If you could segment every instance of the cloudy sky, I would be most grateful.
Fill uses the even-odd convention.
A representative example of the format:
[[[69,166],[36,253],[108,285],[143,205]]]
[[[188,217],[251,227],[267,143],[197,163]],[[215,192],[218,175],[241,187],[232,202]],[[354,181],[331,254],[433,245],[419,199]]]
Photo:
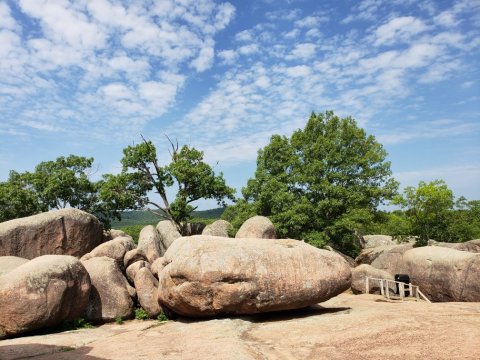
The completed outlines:
[[[7,178],[9,170],[32,170],[39,162],[70,154],[95,157],[99,174],[118,171],[124,146],[141,141],[140,133],[154,141],[164,162],[168,160],[168,145],[164,134],[204,151],[207,160],[224,173],[228,183],[240,189],[253,174],[257,150],[266,144],[272,134],[290,135],[294,130],[304,126],[310,113],[331,110],[342,116],[351,116],[386,147],[396,179],[404,186],[418,184],[419,180],[445,179],[457,196],[480,200],[480,0],[439,1],[401,0],[328,1],[312,0],[240,0],[227,2],[208,0],[115,1],[107,0],[0,0],[0,181]],[[211,207],[209,202],[199,207]]]

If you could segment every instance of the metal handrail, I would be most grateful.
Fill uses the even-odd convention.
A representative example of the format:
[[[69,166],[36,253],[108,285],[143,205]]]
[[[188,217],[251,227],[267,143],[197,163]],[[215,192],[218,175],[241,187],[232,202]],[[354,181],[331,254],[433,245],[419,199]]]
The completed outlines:
[[[431,301],[420,291],[419,287],[410,283],[406,284],[402,282],[386,279],[373,278],[368,276],[364,279],[366,279],[366,294],[369,294],[370,287],[369,284],[370,280],[376,281],[380,282],[380,289],[381,295],[390,298],[390,291],[389,284],[392,283],[398,285],[399,294],[402,301],[405,297],[405,285],[407,285],[409,293],[409,297],[414,297],[414,291],[416,300],[420,300],[421,298],[431,304]]]

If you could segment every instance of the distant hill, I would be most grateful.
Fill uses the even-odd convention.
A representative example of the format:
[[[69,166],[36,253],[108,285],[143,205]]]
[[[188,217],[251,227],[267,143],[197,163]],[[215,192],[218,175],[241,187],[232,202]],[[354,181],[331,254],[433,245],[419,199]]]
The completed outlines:
[[[145,225],[156,224],[160,220],[158,216],[147,210],[145,211],[126,211],[122,213],[122,221],[112,221],[112,227],[126,226],[137,225]],[[214,209],[200,211],[195,211],[192,213],[192,217],[198,219],[219,219],[224,212],[224,208],[218,208]]]

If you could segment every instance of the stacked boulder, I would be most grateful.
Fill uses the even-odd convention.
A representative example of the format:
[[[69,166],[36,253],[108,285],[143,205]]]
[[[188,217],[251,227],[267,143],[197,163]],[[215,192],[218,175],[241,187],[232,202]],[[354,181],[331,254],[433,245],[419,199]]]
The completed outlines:
[[[0,308],[0,337],[12,336],[44,327],[53,326],[80,317],[92,322],[102,322],[132,317],[136,306],[141,306],[152,319],[164,310],[174,314],[195,317],[229,314],[246,314],[299,308],[327,300],[350,287],[351,277],[350,266],[340,255],[332,251],[320,250],[300,241],[289,239],[276,239],[276,230],[270,220],[264,217],[255,217],[246,221],[234,238],[227,237],[233,227],[227,222],[220,220],[206,227],[191,228],[189,232],[202,231],[206,234],[182,237],[175,224],[169,221],[160,221],[157,226],[146,226],[141,230],[137,246],[131,237],[118,230],[105,232],[96,218],[79,210],[67,209],[0,224]]]

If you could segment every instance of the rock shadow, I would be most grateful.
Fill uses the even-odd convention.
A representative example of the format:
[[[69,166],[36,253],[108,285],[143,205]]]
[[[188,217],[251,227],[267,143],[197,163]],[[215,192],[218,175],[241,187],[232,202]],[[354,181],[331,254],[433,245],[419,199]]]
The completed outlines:
[[[88,355],[92,348],[87,346],[76,348],[77,349],[67,346],[49,345],[45,344],[32,343],[30,344],[0,345],[0,360],[13,360],[28,359],[32,358],[40,360],[68,360],[73,360],[77,359],[88,360],[105,360],[104,358]]]
[[[254,314],[235,314],[216,316],[201,318],[192,318],[180,317],[174,320],[183,323],[189,323],[207,321],[215,319],[240,319],[254,323],[283,321],[303,318],[325,314],[346,314],[350,313],[351,309],[350,307],[323,307],[320,305],[312,305],[304,308],[289,310],[274,311]]]

